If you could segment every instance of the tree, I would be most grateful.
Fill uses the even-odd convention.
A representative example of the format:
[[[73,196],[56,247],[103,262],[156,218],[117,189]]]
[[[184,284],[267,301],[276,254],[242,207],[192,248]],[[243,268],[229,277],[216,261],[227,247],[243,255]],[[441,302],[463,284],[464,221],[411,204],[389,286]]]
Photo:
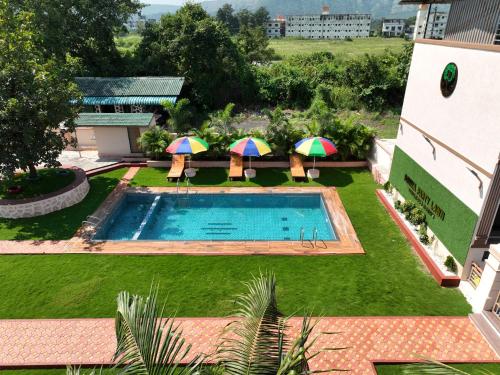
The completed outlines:
[[[165,152],[165,150],[168,146],[172,140],[170,133],[158,126],[153,126],[140,135],[138,142],[142,150],[148,154],[153,155],[157,160],[161,154]]]
[[[241,9],[236,15],[239,25],[240,29],[244,26],[250,27],[254,27],[255,26],[254,22],[254,18],[252,12],[251,12],[247,9]]]
[[[34,13],[33,21],[36,28],[42,35],[40,47],[44,50],[45,56],[54,56],[60,60],[64,60],[67,53],[82,60],[82,67],[85,73],[95,75],[120,74],[121,59],[116,47],[114,39],[115,32],[120,29],[129,18],[140,10],[142,6],[140,0],[9,0],[18,9]]]
[[[294,126],[290,124],[285,114],[281,108],[277,107],[274,111],[264,111],[268,118],[269,118],[270,122],[266,129],[266,138],[270,144],[274,154],[278,156],[284,156],[290,153],[294,146],[294,144],[300,140],[302,136],[302,132]]]
[[[264,28],[265,23],[269,22],[270,16],[268,10],[264,7],[260,7],[254,12],[253,16],[253,20],[254,26]]]
[[[150,75],[177,75],[186,77],[184,91],[194,105],[205,109],[218,108],[228,102],[233,101],[241,102],[255,96],[253,73],[236,46],[227,30],[221,23],[210,17],[199,4],[188,3],[172,15],[163,15],[159,23],[152,25],[147,25],[138,52],[139,59],[143,64],[142,73]]]
[[[237,44],[239,49],[249,63],[264,63],[269,62],[274,54],[274,50],[269,48],[269,39],[262,27],[256,27],[242,26],[237,36]]]
[[[72,80],[76,64],[74,59],[67,57],[63,60],[46,59],[40,46],[41,37],[37,32],[33,13],[19,11],[7,0],[0,0],[0,83],[0,155],[0,174],[8,177],[13,175],[16,169],[28,170],[32,179],[37,177],[36,165],[42,164],[47,167],[59,166],[57,159],[60,153],[72,140],[64,136],[75,131],[75,121],[79,108],[70,102],[81,98],[76,85]]]
[[[187,98],[183,98],[176,102],[175,104],[169,101],[162,102],[163,106],[170,116],[167,123],[173,132],[182,133],[187,131],[191,128],[191,124],[192,114],[190,110],[190,102]]]
[[[234,10],[231,4],[226,3],[217,11],[216,18],[226,26],[231,34],[236,34],[239,30],[239,23],[238,19],[234,13]]]

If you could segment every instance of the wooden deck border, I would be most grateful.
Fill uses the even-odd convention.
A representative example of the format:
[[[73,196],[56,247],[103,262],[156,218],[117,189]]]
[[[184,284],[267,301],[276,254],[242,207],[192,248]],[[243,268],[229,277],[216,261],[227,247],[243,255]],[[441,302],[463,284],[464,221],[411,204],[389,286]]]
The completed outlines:
[[[202,193],[209,194],[224,193],[228,194],[247,193],[257,194],[272,193],[318,193],[322,194],[324,202],[338,238],[338,241],[318,241],[318,246],[314,247],[310,241],[305,241],[303,245],[298,239],[294,241],[93,241],[87,239],[93,234],[88,231],[79,231],[78,236],[73,239],[70,252],[87,252],[109,254],[136,255],[170,255],[174,254],[191,255],[328,255],[361,254],[365,253],[335,188],[310,187],[278,187],[266,188],[244,187],[191,187],[189,193]],[[114,194],[108,198],[93,216],[104,218],[111,213],[125,193],[163,194],[175,194],[178,189],[171,187],[129,188],[116,190]]]

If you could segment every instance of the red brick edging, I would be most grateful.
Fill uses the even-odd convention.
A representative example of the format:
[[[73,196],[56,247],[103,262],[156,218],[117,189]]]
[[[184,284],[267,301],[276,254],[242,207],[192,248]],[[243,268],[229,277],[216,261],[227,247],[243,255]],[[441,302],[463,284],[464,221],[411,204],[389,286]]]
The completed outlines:
[[[416,239],[392,206],[383,194],[381,190],[377,190],[376,194],[379,199],[397,225],[410,243],[425,265],[440,286],[447,287],[458,287],[461,280],[459,276],[449,276],[445,275],[429,256],[420,242]]]

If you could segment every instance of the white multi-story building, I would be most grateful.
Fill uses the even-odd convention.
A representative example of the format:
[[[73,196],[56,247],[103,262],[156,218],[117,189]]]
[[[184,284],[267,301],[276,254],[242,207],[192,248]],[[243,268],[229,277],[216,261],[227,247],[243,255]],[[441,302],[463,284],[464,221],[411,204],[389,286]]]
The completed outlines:
[[[382,28],[382,35],[385,37],[398,37],[402,36],[405,32],[405,19],[383,19]]]
[[[436,7],[433,11],[429,6],[421,6],[418,11],[414,35],[414,39],[420,38],[437,39],[443,39],[445,33],[446,27],[448,20],[448,12],[438,11]]]
[[[285,28],[286,22],[284,16],[283,18],[279,18],[275,19],[269,21],[265,23],[266,35],[270,38],[277,38],[284,37],[285,35]]]
[[[477,321],[487,322],[482,327],[500,327],[500,85],[500,45],[496,45],[500,19],[500,0],[400,0],[404,4],[421,3],[420,12],[428,12],[431,3],[451,3],[443,40],[435,40],[424,28],[421,33],[429,37],[416,39],[389,179],[401,200],[411,199],[426,212],[428,226],[432,240],[429,250],[440,261],[451,255],[457,263],[461,280],[460,287],[472,305]],[[495,336],[499,348],[500,331]],[[433,28],[429,22],[426,28]]]
[[[357,38],[366,38],[370,36],[371,14],[330,14],[328,9],[324,8],[323,13],[315,15],[298,15],[286,16],[286,37],[301,37],[311,39],[334,39]]]

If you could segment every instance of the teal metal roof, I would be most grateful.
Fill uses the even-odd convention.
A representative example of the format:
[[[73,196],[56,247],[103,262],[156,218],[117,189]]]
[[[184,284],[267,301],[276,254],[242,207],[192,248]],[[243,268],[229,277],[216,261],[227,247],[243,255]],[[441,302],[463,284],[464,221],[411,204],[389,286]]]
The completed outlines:
[[[78,118],[76,120],[76,126],[81,127],[90,126],[88,127],[101,126],[131,126],[144,127],[149,126],[153,119],[153,114],[149,113],[80,113]]]
[[[83,94],[84,97],[120,97],[143,96],[151,97],[156,96],[166,97],[179,96],[184,83],[184,77],[115,77],[111,78],[107,77],[76,77],[75,80]]]
[[[88,97],[83,97],[83,105],[160,105],[162,101],[167,101],[175,103],[177,98],[176,96],[140,96],[104,97],[95,97],[92,96]]]

